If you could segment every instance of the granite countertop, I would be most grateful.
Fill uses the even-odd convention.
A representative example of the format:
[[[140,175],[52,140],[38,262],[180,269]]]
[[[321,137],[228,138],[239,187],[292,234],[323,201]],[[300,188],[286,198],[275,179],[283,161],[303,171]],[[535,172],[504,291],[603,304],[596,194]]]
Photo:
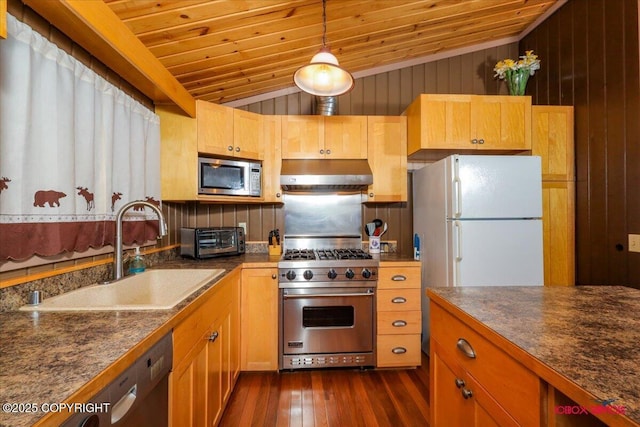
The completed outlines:
[[[225,273],[187,298],[175,307],[168,310],[60,312],[32,312],[14,311],[0,312],[0,403],[34,403],[38,405],[45,403],[60,403],[66,401],[129,352],[134,351],[140,354],[155,342],[148,342],[143,348],[139,344],[153,336],[156,340],[169,331],[182,319],[190,304],[212,287],[227,274],[239,266],[276,267],[279,258],[263,253],[248,253],[244,255],[216,258],[205,260],[175,259],[153,267],[153,269],[174,268],[225,268]],[[0,426],[30,426],[47,414],[41,411],[30,413],[25,412],[15,413],[0,411]],[[413,258],[394,253],[380,255],[380,262],[409,261]]]
[[[511,342],[541,362],[539,375],[553,386],[552,376],[557,373],[593,396],[593,402],[579,402],[587,408],[598,404],[596,400],[616,399],[613,404],[623,407],[627,418],[640,425],[640,290],[619,286],[577,286],[573,287],[470,287],[429,289],[429,293],[435,301],[440,297],[474,318]]]

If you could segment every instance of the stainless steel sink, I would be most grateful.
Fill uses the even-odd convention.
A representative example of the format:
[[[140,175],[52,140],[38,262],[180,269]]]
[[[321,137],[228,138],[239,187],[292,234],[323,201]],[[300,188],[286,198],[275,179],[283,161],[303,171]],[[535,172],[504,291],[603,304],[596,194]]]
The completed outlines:
[[[157,269],[126,277],[113,283],[91,285],[53,297],[44,299],[39,305],[24,305],[19,310],[36,311],[73,311],[96,310],[146,310],[169,309],[175,306],[196,291],[223,273],[225,269]]]

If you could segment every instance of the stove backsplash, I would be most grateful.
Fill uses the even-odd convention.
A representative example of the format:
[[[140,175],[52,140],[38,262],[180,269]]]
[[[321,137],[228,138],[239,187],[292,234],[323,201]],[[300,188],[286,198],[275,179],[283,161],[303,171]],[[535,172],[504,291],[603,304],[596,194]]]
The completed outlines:
[[[297,194],[287,193],[283,195],[284,209],[284,236],[306,236],[310,237],[319,236],[356,237],[362,238],[362,198],[360,194]]]

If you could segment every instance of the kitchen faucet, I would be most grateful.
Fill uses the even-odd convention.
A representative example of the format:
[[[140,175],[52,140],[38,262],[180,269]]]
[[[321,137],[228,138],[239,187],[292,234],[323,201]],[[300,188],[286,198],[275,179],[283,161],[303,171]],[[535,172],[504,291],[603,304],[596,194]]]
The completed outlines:
[[[116,216],[116,235],[114,251],[114,280],[120,280],[123,276],[123,254],[122,231],[122,223],[125,212],[132,207],[139,206],[148,207],[155,211],[159,219],[159,232],[158,239],[166,235],[167,235],[167,224],[163,215],[159,207],[147,201],[138,200],[129,202],[120,208]]]

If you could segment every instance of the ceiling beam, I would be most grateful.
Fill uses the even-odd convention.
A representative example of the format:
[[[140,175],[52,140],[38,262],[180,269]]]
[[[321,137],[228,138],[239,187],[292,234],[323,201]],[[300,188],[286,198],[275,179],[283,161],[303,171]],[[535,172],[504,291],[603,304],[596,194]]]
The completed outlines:
[[[126,26],[102,0],[62,0],[56,1],[22,0],[30,7],[94,56],[151,99],[157,104],[175,104],[191,117],[195,117],[196,110],[195,100],[177,80]]]

